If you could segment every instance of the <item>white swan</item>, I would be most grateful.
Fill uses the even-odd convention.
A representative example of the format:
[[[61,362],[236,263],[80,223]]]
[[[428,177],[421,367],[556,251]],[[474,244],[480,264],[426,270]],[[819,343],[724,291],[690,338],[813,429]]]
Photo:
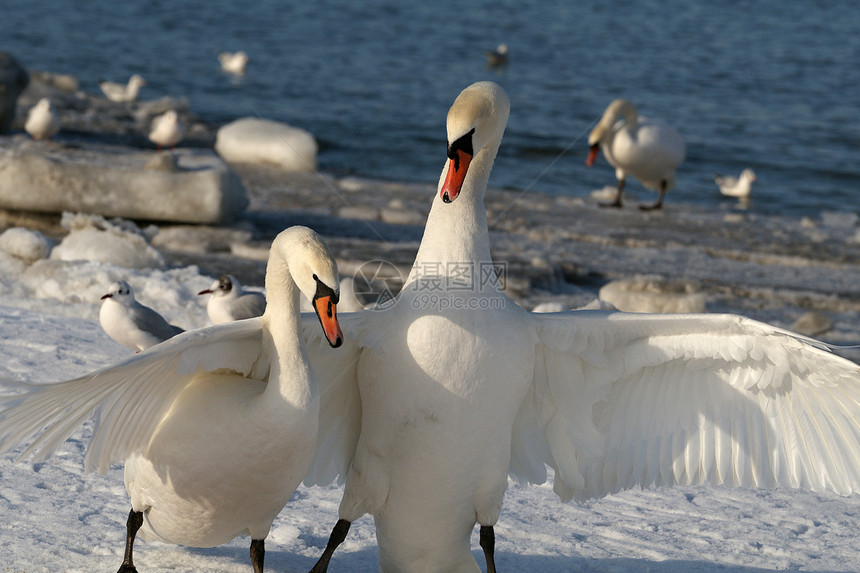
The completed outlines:
[[[172,110],[168,111],[152,120],[151,130],[148,136],[151,141],[156,144],[159,150],[163,147],[174,147],[184,138],[184,129],[176,111]]]
[[[132,102],[137,100],[140,88],[146,84],[145,80],[138,74],[134,74],[130,78],[127,84],[122,84],[106,81],[100,82],[100,87],[105,96],[110,100],[116,102]]]
[[[503,90],[493,83],[477,83],[462,92],[448,113],[448,156],[415,264],[401,295],[386,310],[366,311],[340,317],[347,336],[342,348],[333,351],[323,342],[315,316],[302,317],[308,355],[320,389],[318,452],[304,482],[327,483],[340,474],[348,478],[338,523],[315,571],[324,571],[353,518],[369,511],[376,521],[382,571],[480,571],[469,549],[470,532],[476,522],[481,524],[481,546],[493,571],[493,525],[501,509],[507,475],[536,484],[547,480],[546,464],[555,469],[555,489],[562,498],[599,496],[628,487],[699,483],[768,487],[779,485],[851,493],[860,488],[860,367],[829,353],[823,344],[755,321],[732,315],[653,315],[600,311],[531,314],[504,297],[492,271],[483,195],[508,116],[508,100]],[[140,376],[133,386],[109,383],[117,374],[87,380],[89,395],[64,410],[39,411],[38,395],[24,398],[24,405],[0,415],[0,450],[6,450],[49,425],[35,446],[44,458],[100,403],[101,426],[86,457],[89,468],[125,458],[128,445],[154,429],[123,426],[117,418],[165,403],[180,390],[153,382],[152,369],[194,371],[199,363],[208,370],[225,366],[250,372],[262,348],[260,320],[251,319],[201,331],[234,333],[202,354],[177,351],[199,334],[186,333],[125,363],[124,374]]]
[[[701,483],[752,486],[786,486],[852,492],[860,489],[860,367],[797,335],[741,317],[726,315],[644,315],[594,310],[532,315],[505,297],[493,273],[483,196],[508,117],[509,100],[498,84],[478,82],[461,92],[448,113],[448,157],[412,272],[393,306],[343,317],[342,323],[351,345],[347,352],[331,352],[317,345],[309,348],[311,361],[327,389],[321,410],[320,450],[305,483],[327,483],[337,472],[347,476],[339,519],[314,573],[325,571],[335,549],[347,534],[350,522],[367,512],[375,519],[381,571],[479,572],[470,550],[470,532],[478,522],[488,571],[494,571],[493,528],[501,510],[508,477],[539,484],[547,479],[546,464],[555,469],[555,490],[562,498],[598,496],[635,486]]]
[[[588,141],[590,149],[586,164],[592,167],[601,148],[608,162],[616,169],[617,184],[617,194],[614,202],[605,206],[622,207],[622,194],[627,175],[637,178],[645,187],[657,190],[659,194],[658,200],[652,205],[639,205],[642,210],[661,209],[665,193],[674,186],[675,171],[685,158],[685,145],[682,136],[670,126],[638,116],[636,108],[627,100],[617,99],[609,105],[597,125],[590,133]]]
[[[29,111],[24,127],[26,132],[35,140],[47,140],[57,133],[59,129],[58,121],[49,98],[41,98]]]
[[[218,57],[222,70],[225,72],[237,75],[243,75],[249,59],[246,53],[242,51],[239,51],[234,53],[226,52],[219,53]]]
[[[722,195],[742,199],[747,199],[751,196],[752,184],[756,179],[756,175],[752,169],[744,168],[738,177],[715,175],[714,179]]]
[[[211,294],[207,304],[207,313],[211,321],[216,324],[256,317],[262,315],[266,306],[266,299],[262,293],[244,290],[236,278],[231,275],[222,275],[207,289],[200,291],[197,295]]]
[[[115,282],[110,285],[106,294],[101,297],[102,302],[99,314],[99,322],[103,329],[113,340],[137,352],[141,351],[183,332],[183,329],[168,323],[159,313],[137,301],[132,288],[125,280]]]
[[[87,470],[105,471],[110,463],[125,460],[125,481],[132,503],[125,556],[120,572],[134,571],[132,546],[139,527],[145,537],[178,544],[207,547],[222,544],[238,535],[251,534],[251,558],[255,573],[262,572],[265,538],[273,521],[302,479],[313,458],[317,435],[319,396],[315,380],[307,360],[298,308],[300,291],[313,300],[327,341],[336,348],[343,341],[336,317],[338,275],[334,260],[315,232],[303,227],[293,227],[281,233],[273,242],[266,278],[269,304],[263,317],[187,332],[119,364],[72,381],[32,388],[23,396],[6,396],[14,405],[0,413],[0,450],[5,451],[48,426],[21,455],[45,459],[86,419],[96,416],[96,427],[84,462]]]

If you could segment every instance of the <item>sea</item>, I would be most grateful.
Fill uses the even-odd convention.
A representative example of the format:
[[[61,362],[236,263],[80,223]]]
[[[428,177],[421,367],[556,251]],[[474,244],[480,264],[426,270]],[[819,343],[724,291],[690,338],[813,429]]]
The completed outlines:
[[[99,80],[125,81],[134,72],[147,79],[140,98],[184,97],[199,118],[218,125],[246,115],[281,121],[309,130],[320,142],[319,169],[329,173],[408,182],[436,182],[445,159],[445,116],[458,92],[476,80],[493,80],[506,88],[512,103],[510,121],[489,185],[537,193],[589,197],[593,190],[616,184],[613,169],[601,158],[592,169],[585,166],[588,133],[612,99],[627,98],[645,115],[676,126],[685,138],[688,153],[666,202],[729,210],[741,208],[735,200],[720,196],[713,175],[735,175],[750,167],[757,175],[749,211],[795,217],[817,217],[823,212],[860,212],[860,11],[853,0],[786,2],[782,0],[716,1],[662,0],[579,2],[523,0],[345,1],[326,0],[235,2],[224,0],[5,0],[0,21],[0,49],[12,53],[26,68],[76,75],[84,92],[99,93]],[[218,52],[240,50],[250,55],[247,73],[238,79],[220,71]],[[504,67],[489,67],[485,52],[506,43],[510,59]],[[632,181],[627,188],[649,203],[654,196]]]

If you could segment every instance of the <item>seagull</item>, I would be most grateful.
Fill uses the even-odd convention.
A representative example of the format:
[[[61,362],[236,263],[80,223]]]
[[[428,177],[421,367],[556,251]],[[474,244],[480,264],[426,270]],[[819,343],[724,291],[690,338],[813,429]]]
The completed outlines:
[[[111,338],[123,345],[139,352],[183,332],[183,329],[170,324],[159,314],[152,309],[137,302],[131,287],[126,281],[120,280],[111,284],[107,293],[101,297],[102,305],[99,314],[99,320],[102,327]]]
[[[127,85],[106,81],[100,82],[100,87],[105,96],[110,100],[116,102],[129,102],[136,101],[139,93],[140,88],[146,84],[145,80],[138,74],[134,74],[130,78]]]
[[[752,187],[752,183],[757,179],[753,169],[745,168],[738,177],[715,175],[714,180],[719,187],[721,193],[726,196],[742,199],[748,199],[751,193]]]
[[[218,324],[261,316],[266,309],[266,299],[264,295],[258,292],[244,291],[241,285],[233,275],[222,275],[207,289],[200,291],[198,295],[212,294],[207,303],[207,312],[210,319],[214,324]]]
[[[588,139],[590,148],[586,163],[589,167],[593,165],[600,150],[615,169],[618,183],[616,197],[612,203],[603,206],[620,208],[622,193],[627,175],[635,176],[645,187],[659,191],[658,201],[651,205],[639,205],[642,210],[660,209],[666,192],[674,186],[675,171],[685,158],[685,143],[679,132],[666,124],[639,116],[635,107],[628,100],[616,99],[607,108],[597,125],[591,132]]]
[[[29,111],[25,126],[25,131],[35,140],[48,140],[57,132],[59,128],[56,115],[53,110],[51,102],[49,98],[42,98]]]
[[[222,70],[225,72],[237,75],[243,75],[249,58],[246,53],[242,51],[239,51],[235,53],[223,52],[218,55],[218,59],[221,65]]]
[[[157,145],[158,151],[163,147],[173,148],[183,139],[184,133],[184,129],[180,121],[177,113],[173,110],[169,110],[162,115],[155,117],[152,122],[151,130],[148,137],[151,141]]]
[[[508,62],[508,49],[507,45],[503,43],[498,46],[494,51],[489,51],[485,52],[489,67],[500,67],[506,65]]]

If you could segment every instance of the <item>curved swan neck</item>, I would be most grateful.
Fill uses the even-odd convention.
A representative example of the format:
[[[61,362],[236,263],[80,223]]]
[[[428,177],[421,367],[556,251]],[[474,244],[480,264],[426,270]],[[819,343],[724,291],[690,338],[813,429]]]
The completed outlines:
[[[266,309],[261,319],[263,326],[263,348],[270,361],[269,383],[265,392],[276,391],[293,403],[305,404],[315,396],[315,389],[311,384],[311,375],[305,350],[303,332],[299,307],[300,291],[293,279],[286,261],[279,257],[273,257],[268,266],[265,280],[267,303]]]
[[[489,245],[488,228],[484,198],[489,177],[500,143],[501,137],[496,141],[492,142],[479,151],[471,163],[460,194],[453,203],[445,203],[440,196],[440,191],[448,169],[448,162],[443,170],[416,258],[407,283],[411,282],[426,273],[430,265],[441,266],[438,271],[445,272],[446,265],[463,263],[468,264],[492,262]]]
[[[638,121],[638,113],[635,107],[627,100],[618,99],[613,101],[607,109],[600,123],[604,124],[606,128],[611,128],[619,118],[623,116],[627,125],[635,125]]]

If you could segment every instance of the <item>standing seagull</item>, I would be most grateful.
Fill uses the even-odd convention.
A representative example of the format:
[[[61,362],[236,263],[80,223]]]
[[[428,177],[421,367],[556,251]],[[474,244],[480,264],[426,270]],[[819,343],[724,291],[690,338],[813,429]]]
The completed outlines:
[[[661,209],[665,192],[674,186],[675,171],[685,158],[685,145],[682,136],[670,126],[638,116],[636,108],[627,100],[617,99],[610,104],[595,128],[591,132],[588,139],[590,148],[586,163],[589,167],[593,165],[601,148],[608,162],[615,168],[618,182],[616,198],[613,203],[604,206],[621,208],[622,204],[622,193],[627,175],[637,178],[645,187],[659,191],[658,201],[651,205],[639,205],[642,210]]]
[[[488,572],[494,573],[494,526],[501,512],[509,475],[523,482],[544,483],[548,465],[554,469],[554,489],[562,499],[597,497],[626,488],[701,483],[755,487],[800,487],[848,494],[860,489],[860,366],[831,354],[823,343],[734,315],[655,315],[600,311],[531,314],[507,298],[493,272],[484,195],[509,114],[509,98],[498,84],[483,81],[466,88],[454,101],[447,118],[448,154],[412,270],[397,298],[384,308],[341,317],[350,347],[337,353],[316,345],[307,350],[323,391],[318,455],[304,483],[328,483],[337,472],[347,477],[338,519],[314,573],[326,571],[335,548],[346,537],[351,522],[367,512],[374,516],[381,572],[479,573],[469,540],[477,522]]]
[[[125,361],[71,381],[29,386],[26,394],[0,396],[0,452],[6,452],[36,434],[21,456],[44,460],[87,419],[95,418],[95,426],[84,462],[86,471],[106,472],[112,463],[125,460],[124,482],[133,506],[127,520],[125,553],[119,573],[136,573],[132,547],[139,531],[144,538],[196,547],[214,547],[241,535],[251,535],[250,556],[255,573],[263,573],[265,540],[276,516],[289,500],[314,458],[320,415],[320,392],[307,358],[299,298],[303,294],[312,300],[316,312],[314,334],[308,336],[310,344],[340,347],[343,341],[336,314],[338,279],[336,263],[318,234],[305,227],[292,227],[279,234],[272,244],[266,276],[269,305],[262,318],[214,326],[186,333]]]
[[[207,303],[207,313],[213,324],[217,324],[261,316],[266,309],[266,299],[264,295],[258,292],[244,291],[237,279],[231,275],[222,275],[214,282],[210,288],[200,291],[197,295],[212,294]]]
[[[132,102],[137,100],[140,88],[146,84],[145,80],[138,74],[134,74],[130,78],[127,85],[106,81],[100,82],[100,87],[105,96],[110,100],[116,102]]]
[[[35,140],[47,140],[57,133],[59,126],[50,99],[46,98],[42,98],[29,111],[25,126],[25,131]]]
[[[177,113],[173,110],[169,110],[162,115],[155,117],[152,122],[151,130],[148,137],[152,142],[156,144],[159,150],[163,147],[168,147],[173,148],[181,141],[184,135],[184,129],[180,121]]]
[[[131,287],[126,281],[121,280],[111,284],[107,293],[101,297],[102,303],[99,314],[99,320],[102,327],[111,338],[123,345],[139,352],[183,332],[183,329],[170,324],[159,314],[152,309],[137,302]]]
[[[739,177],[715,175],[714,179],[721,193],[726,196],[738,198],[742,200],[746,200],[751,196],[752,184],[756,179],[756,175],[752,169],[747,168],[743,169]]]

